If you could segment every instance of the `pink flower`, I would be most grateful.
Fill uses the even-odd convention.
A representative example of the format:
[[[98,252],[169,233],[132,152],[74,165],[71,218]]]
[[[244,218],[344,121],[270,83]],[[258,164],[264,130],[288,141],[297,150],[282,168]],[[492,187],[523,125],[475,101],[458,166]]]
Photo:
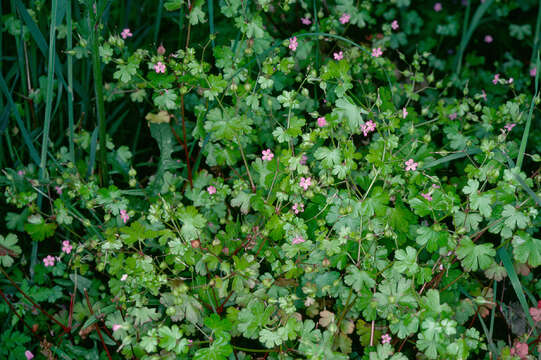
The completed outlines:
[[[58,186],[55,186],[55,189],[58,195],[61,195],[62,193],[62,187]]]
[[[432,187],[435,189],[439,189],[440,187],[440,186],[436,184],[432,184]]]
[[[216,188],[214,186],[210,185],[211,186],[207,187],[207,191],[210,195],[215,194],[216,194]]]
[[[69,240],[64,240],[62,243],[62,251],[66,253],[66,254],[70,254],[72,250],[72,245],[71,245]]]
[[[526,343],[517,342],[513,348],[511,349],[510,354],[518,356],[522,360],[526,359],[527,358],[529,349],[528,348],[528,344]]]
[[[509,123],[511,124],[507,124],[503,127],[509,132],[517,125],[514,123]]]
[[[393,30],[397,30],[399,27],[399,25],[397,20],[393,20],[392,24],[391,22],[391,27]]]
[[[439,270],[442,271],[444,270],[444,268],[443,264],[440,264],[439,266]]]
[[[301,21],[303,25],[309,25],[311,24],[311,20],[307,18],[301,18]]]
[[[345,13],[340,17],[340,20],[339,18],[341,24],[345,24],[349,22],[351,17],[349,14]]]
[[[303,154],[299,162],[301,165],[305,165],[307,162],[307,156]]]
[[[541,322],[541,309],[533,307],[529,309],[529,312],[532,318],[535,322]]]
[[[263,150],[262,153],[263,154],[262,159],[264,161],[271,161],[274,156],[274,155],[270,149],[266,149],[268,150]]]
[[[439,12],[442,10],[442,4],[438,2],[436,4],[435,2],[434,8],[433,6],[434,11]]]
[[[295,214],[301,213],[304,212],[304,204],[302,203],[295,203],[292,208]]]
[[[382,335],[381,340],[382,344],[390,343],[391,339],[391,336],[390,335],[386,333],[387,334]]]
[[[493,41],[493,37],[490,35],[486,35],[484,38],[484,42],[487,43],[492,43]]]
[[[161,55],[165,54],[166,50],[163,45],[161,45],[157,48],[157,52],[160,56]]]
[[[451,114],[450,113],[449,118],[451,120],[455,120],[457,117],[457,113],[455,112]]]
[[[311,184],[311,179],[312,178],[308,177],[307,178],[301,177],[299,185],[302,188],[306,191]]]
[[[377,47],[379,48],[373,48],[372,51],[372,57],[376,57],[376,58],[381,56],[383,52],[382,52],[381,48]]]
[[[515,81],[514,80],[512,77],[508,79],[508,84],[511,84]]]
[[[156,73],[165,73],[166,67],[163,63],[159,61],[158,63],[154,65],[154,70],[155,68]]]
[[[188,341],[189,346],[191,346],[193,342],[194,341],[190,339],[186,340]]]
[[[486,102],[487,100],[487,95],[484,89],[482,91],[482,96],[481,96]]]
[[[49,255],[43,259],[44,266],[46,267],[50,267],[54,266],[55,262],[55,258],[53,256]]]
[[[289,39],[289,49],[296,51],[296,50],[298,46],[297,38],[295,37]]]
[[[305,239],[300,236],[296,236],[298,237],[293,238],[292,243],[294,245],[299,244],[305,242]]]
[[[529,72],[531,77],[535,77],[536,75],[536,69],[535,67],[529,70],[531,71]]]
[[[127,222],[129,219],[130,218],[126,211],[127,210],[122,209],[121,211],[120,209],[120,214],[121,218],[124,223],[128,223]]]
[[[432,197],[430,193],[421,193],[421,196],[427,200],[428,201],[432,201]]]
[[[122,328],[123,328],[123,326],[119,324],[113,324],[112,328],[113,332],[115,332]]]
[[[327,124],[325,117],[319,117],[317,120],[317,125],[320,127],[325,127]]]
[[[27,360],[30,360],[34,358],[34,356],[32,352],[28,350],[25,351],[25,356]]]
[[[132,37],[133,35],[130,30],[129,28],[125,28],[121,33],[121,37],[124,39],[127,39],[128,37]]]
[[[406,107],[403,107],[402,112],[402,116],[404,120],[407,116],[408,114],[407,108],[406,110]]]
[[[127,274],[123,274],[120,280],[122,281],[126,281],[128,277],[128,275]]]
[[[334,59],[338,61],[343,59],[343,52],[341,51],[337,53],[333,53],[333,55]]]
[[[371,120],[369,120],[369,121],[362,125],[361,126],[361,130],[363,131],[363,135],[366,137],[369,133],[375,131],[376,127],[376,124]]]
[[[493,79],[492,82],[492,83],[496,85],[498,83],[500,76],[499,74],[495,74]]]
[[[20,176],[23,176],[24,175],[24,171],[22,170],[20,170],[16,173]]]
[[[415,171],[418,165],[418,163],[414,161],[414,160],[410,158],[410,159],[405,162],[405,170],[408,171]]]

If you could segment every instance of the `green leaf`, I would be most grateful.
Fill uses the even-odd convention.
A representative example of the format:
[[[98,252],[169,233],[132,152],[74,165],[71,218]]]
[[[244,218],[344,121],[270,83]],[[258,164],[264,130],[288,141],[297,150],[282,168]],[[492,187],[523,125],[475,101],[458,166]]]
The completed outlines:
[[[433,226],[434,227],[419,227],[417,230],[417,235],[416,241],[421,247],[426,245],[426,249],[431,252],[436,252],[439,248],[447,245],[448,237],[448,232],[437,229]]]
[[[530,267],[535,268],[541,265],[541,240],[533,238],[530,234],[520,231],[513,238],[512,242],[514,259],[521,263],[527,263]]]
[[[237,326],[239,331],[243,333],[244,336],[251,339],[255,339],[258,337],[259,331],[267,325],[274,310],[273,306],[265,306],[262,302],[256,301],[252,301],[247,308],[245,308],[238,313],[238,322]]]
[[[209,348],[204,348],[200,349],[196,352],[194,356],[194,360],[226,360],[233,351],[233,349],[229,343],[229,334],[225,334],[224,336],[219,336],[214,340]]]
[[[29,222],[24,225],[25,231],[31,236],[33,240],[37,241],[41,241],[45,239],[53,236],[57,227],[57,225],[53,223],[45,223],[43,217],[39,216],[30,216],[28,219]]]
[[[336,101],[334,113],[336,113],[341,121],[348,125],[350,131],[356,132],[359,131],[360,127],[364,122],[361,114],[367,114],[367,112],[351,102],[346,98],[341,98]]]
[[[464,268],[468,271],[485,270],[493,263],[496,252],[493,248],[493,245],[489,243],[478,245],[474,244],[472,240],[468,238],[463,238],[460,243],[456,251],[457,256],[461,261]]]
[[[193,206],[189,206],[178,211],[178,217],[182,222],[181,233],[184,238],[188,241],[194,240],[200,236],[201,231],[206,225],[207,221],[205,217],[198,213],[197,209]]]
[[[122,82],[126,83],[130,81],[133,75],[135,75],[137,71],[137,66],[134,62],[129,62],[125,64],[117,64],[117,70],[113,75],[113,79],[118,79]]]
[[[168,11],[173,11],[177,10],[181,8],[183,4],[183,0],[169,0],[164,3],[164,8]]]
[[[358,292],[365,288],[369,289],[374,287],[376,283],[366,271],[361,271],[355,265],[350,265],[347,269],[347,274],[344,278],[345,283],[351,286]]]
[[[22,251],[20,247],[16,245],[18,241],[17,235],[9,233],[5,238],[0,235],[0,264],[4,267],[9,267],[13,264],[14,260],[13,258],[18,257]]]
[[[506,204],[503,209],[502,215],[505,219],[505,224],[512,230],[518,227],[518,228],[523,229],[527,226],[529,221],[529,217],[518,210],[511,204]]]

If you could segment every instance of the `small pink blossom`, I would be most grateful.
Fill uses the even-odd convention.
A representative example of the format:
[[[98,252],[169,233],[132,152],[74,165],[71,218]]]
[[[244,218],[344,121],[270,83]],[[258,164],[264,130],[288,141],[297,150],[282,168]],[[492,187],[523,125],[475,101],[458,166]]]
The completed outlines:
[[[317,119],[317,123],[318,127],[322,127],[321,128],[326,126],[327,124],[325,117],[320,117]]]
[[[298,237],[293,238],[292,243],[294,245],[299,244],[305,242],[305,239],[300,236],[296,236]]]
[[[487,43],[492,43],[493,41],[493,37],[490,35],[486,35],[484,38],[484,42]]]
[[[194,341],[190,339],[186,340],[188,341],[189,346],[191,346],[193,342]]]
[[[308,178],[301,177],[299,185],[302,188],[306,191],[311,184],[311,177],[306,177]]]
[[[435,3],[434,8],[433,6],[434,11],[439,12],[443,9],[441,8],[443,8],[441,3],[440,2],[436,2],[438,3]]]
[[[402,112],[402,116],[404,120],[407,116],[408,114],[407,108],[406,110],[406,107],[403,107]]]
[[[432,187],[435,189],[439,189],[440,187],[440,186],[436,184],[432,184]]]
[[[528,344],[526,343],[517,342],[510,352],[511,355],[515,355],[519,357],[522,360],[526,359],[528,355],[529,350],[528,348]]]
[[[427,200],[428,201],[432,201],[432,197],[430,193],[421,193],[421,196]]]
[[[301,21],[303,25],[309,25],[311,24],[311,20],[308,18],[301,18]]]
[[[289,49],[293,50],[291,51],[296,51],[296,50],[298,46],[297,38],[295,37],[289,39]]]
[[[20,170],[16,173],[20,176],[23,176],[24,175],[24,171],[22,170]]]
[[[120,280],[122,281],[126,281],[128,277],[128,275],[127,274],[123,274]]]
[[[161,45],[157,48],[157,52],[160,56],[161,55],[165,54],[166,50],[163,45]]]
[[[486,102],[487,100],[487,95],[484,89],[482,91],[482,96],[481,96]]]
[[[345,13],[343,14],[342,14],[340,18],[340,22],[341,24],[345,24],[349,22],[351,17],[349,14]]]
[[[449,118],[451,120],[455,120],[457,117],[457,113],[455,112],[451,114],[450,113]]]
[[[124,39],[127,39],[128,37],[132,37],[133,35],[130,30],[129,28],[125,28],[121,33],[121,37]]]
[[[492,83],[496,85],[498,82],[500,78],[500,74],[495,74],[493,79],[492,82]]]
[[[536,68],[534,67],[535,68],[531,68],[529,73],[531,77],[535,77],[536,75]]]
[[[439,270],[442,271],[444,270],[444,268],[443,264],[440,264],[439,266]]]
[[[393,20],[392,24],[391,22],[391,27],[393,30],[397,30],[399,27],[399,25],[397,20]]]
[[[62,187],[60,186],[55,186],[55,191],[56,191],[58,195],[62,195]]]
[[[509,123],[511,124],[507,124],[503,127],[509,132],[517,125],[514,123]]]
[[[372,51],[372,57],[377,57],[375,58],[382,56],[383,52],[382,52],[381,48],[377,47],[379,48],[373,48]]]
[[[123,328],[123,326],[119,324],[113,324],[112,328],[113,332],[115,332],[122,328]]]
[[[541,322],[541,309],[539,308],[533,307],[529,309],[529,312],[532,318],[535,322]]]
[[[262,153],[263,154],[262,159],[264,161],[271,161],[274,156],[274,155],[270,149],[266,149],[268,150],[263,150]]]
[[[304,204],[302,203],[295,203],[292,208],[295,214],[301,213],[304,212]]]
[[[301,165],[305,165],[307,162],[307,156],[303,154],[299,162]]]
[[[512,78],[509,78],[507,82],[508,84],[512,84],[514,81],[515,80],[511,77]]]
[[[217,189],[213,186],[211,185],[207,187],[207,192],[211,195],[215,194],[217,191]]]
[[[27,350],[25,352],[25,356],[27,360],[30,360],[34,358],[34,354],[31,351]]]
[[[55,258],[53,256],[49,255],[43,259],[44,266],[46,267],[50,267],[54,266],[55,262]]]
[[[121,218],[124,223],[128,223],[127,222],[129,219],[130,218],[126,211],[127,210],[122,209],[121,211],[120,209],[120,214]]]
[[[334,59],[338,61],[343,59],[343,53],[344,52],[340,51],[337,53],[333,53],[333,55]]]
[[[363,135],[366,137],[371,132],[375,131],[376,127],[376,123],[375,123],[371,120],[369,120],[369,121],[362,125],[361,126],[361,130],[363,131]]]
[[[69,240],[64,240],[62,243],[62,251],[67,254],[70,254],[72,250],[72,245],[71,245]]]
[[[390,335],[386,333],[387,334],[382,335],[381,340],[382,344],[390,343],[391,339],[391,336]]]
[[[160,73],[165,74],[165,64],[160,61],[158,61],[158,62],[155,66],[154,64],[154,69],[158,74]]]
[[[414,160],[410,158],[410,159],[405,162],[405,170],[408,171],[415,171],[418,165],[418,163],[414,161]]]

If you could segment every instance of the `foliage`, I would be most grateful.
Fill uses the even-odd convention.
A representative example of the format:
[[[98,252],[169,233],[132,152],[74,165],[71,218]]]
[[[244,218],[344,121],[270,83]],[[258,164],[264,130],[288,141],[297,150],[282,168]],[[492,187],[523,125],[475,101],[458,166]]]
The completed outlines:
[[[1,317],[0,355],[9,359],[23,357],[101,359],[411,359],[532,359],[540,353],[541,299],[540,132],[532,130],[539,126],[537,83],[540,23],[535,1],[414,3],[410,1],[254,1],[187,2],[176,0],[137,3],[81,0],[52,2],[15,0],[1,7],[0,77],[1,212],[5,222],[0,238]],[[41,142],[44,158],[38,161],[36,146]],[[43,113],[52,122],[39,123]]]

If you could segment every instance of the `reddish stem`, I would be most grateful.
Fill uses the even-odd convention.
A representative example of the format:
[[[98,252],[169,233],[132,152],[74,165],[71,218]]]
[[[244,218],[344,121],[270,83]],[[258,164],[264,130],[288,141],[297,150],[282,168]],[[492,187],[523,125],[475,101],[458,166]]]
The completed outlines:
[[[57,320],[51,315],[37,304],[14,282],[4,270],[0,267],[0,272],[4,273],[3,274],[11,283],[26,299],[32,303],[32,305],[42,312],[45,315],[57,324],[62,328],[64,332],[68,333],[71,330]]]
[[[95,327],[97,331],[102,344],[107,354],[109,360],[112,360],[112,358],[109,352],[107,345],[106,345],[100,330],[99,325]],[[90,303],[89,297],[86,289],[84,289],[84,293],[86,298],[87,304],[88,307],[91,314],[91,315],[95,315],[94,314],[92,307]]]
[[[0,290],[0,295],[4,300],[7,304],[13,313],[18,317],[28,330],[32,333],[34,333],[33,329],[29,326],[15,309],[11,303],[7,298],[4,293]]]

